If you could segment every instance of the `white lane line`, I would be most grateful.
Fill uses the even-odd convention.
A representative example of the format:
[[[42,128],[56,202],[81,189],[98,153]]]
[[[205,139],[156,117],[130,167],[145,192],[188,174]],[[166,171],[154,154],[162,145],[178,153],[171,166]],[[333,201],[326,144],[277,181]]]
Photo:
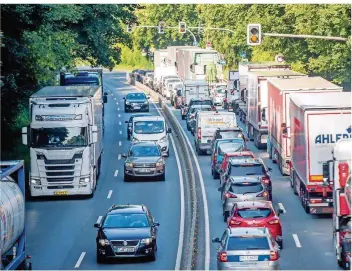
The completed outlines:
[[[101,222],[102,216],[99,216],[96,223],[100,224],[99,223]]]
[[[297,234],[292,234],[294,240],[297,247],[300,248],[302,247]]]
[[[120,111],[120,108],[116,109],[119,111]]]
[[[118,113],[118,117],[121,117],[120,113],[119,115]]]
[[[119,134],[122,134],[122,131],[119,131]]]
[[[119,125],[121,125],[121,122],[119,122]]]
[[[114,97],[114,100],[116,100],[116,97]]]
[[[74,268],[79,268],[80,265],[83,260],[84,256],[85,258],[86,252],[82,252]]]
[[[123,145],[122,144],[121,140],[120,142],[119,140],[119,146]]]
[[[282,203],[278,203],[279,208],[283,210],[284,213],[286,213],[286,211]]]
[[[113,190],[110,190],[108,194],[107,199],[110,199],[112,194]]]
[[[114,176],[115,178],[118,174],[118,170],[115,170]]]
[[[118,155],[118,160],[122,159],[121,158],[121,154]]]

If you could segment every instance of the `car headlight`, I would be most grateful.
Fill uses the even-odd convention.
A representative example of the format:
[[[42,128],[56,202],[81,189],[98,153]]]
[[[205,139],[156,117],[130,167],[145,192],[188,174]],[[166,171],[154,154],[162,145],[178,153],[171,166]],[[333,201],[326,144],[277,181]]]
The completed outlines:
[[[145,102],[144,100],[144,104],[148,104],[148,103],[147,99]]]
[[[132,142],[138,142],[139,140],[137,138],[133,137],[132,140]]]
[[[85,177],[87,178],[81,178],[79,182],[82,183],[89,183],[90,180],[89,177]]]
[[[101,246],[105,246],[110,244],[109,241],[110,240],[104,239],[99,239],[99,243]]]
[[[127,167],[133,167],[133,163],[131,162],[126,162],[125,165]]]
[[[146,239],[142,239],[141,242],[142,244],[149,245],[151,242],[152,244],[152,238],[144,238]]]
[[[130,102],[126,101],[126,105],[130,105]]]
[[[167,136],[165,136],[159,140],[160,143],[164,143],[167,142]]]
[[[165,163],[163,159],[159,160],[158,160],[156,164],[156,167],[160,167],[164,165]]]
[[[41,183],[40,179],[31,179],[31,184],[33,184],[40,185]]]

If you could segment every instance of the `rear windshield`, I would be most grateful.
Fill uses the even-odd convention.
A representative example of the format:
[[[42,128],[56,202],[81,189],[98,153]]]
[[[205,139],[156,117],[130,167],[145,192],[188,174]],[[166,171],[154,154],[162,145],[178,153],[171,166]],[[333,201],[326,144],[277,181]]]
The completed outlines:
[[[244,236],[242,237],[230,237],[228,241],[227,249],[230,250],[249,250],[253,249],[258,250],[266,250],[270,249],[269,243],[267,237],[253,236],[246,237],[248,236]]]
[[[244,165],[238,165],[232,166],[231,171],[231,175],[238,176],[244,176],[257,175],[261,175],[265,174],[265,169],[261,164],[253,165],[248,165],[242,164]]]
[[[164,132],[164,121],[138,121],[134,123],[134,132],[138,134],[153,134],[160,133]]]
[[[229,189],[229,192],[236,194],[255,193],[257,193],[263,190],[262,184],[258,182],[253,183],[249,183],[243,182],[244,183],[240,183],[232,184]]]
[[[342,245],[344,248],[345,252],[351,252],[351,239],[349,238],[345,239],[343,239]]]
[[[217,138],[225,138],[223,139],[230,138],[237,138],[242,137],[242,132],[240,131],[225,131],[221,132],[220,130],[220,134],[217,135]]]
[[[267,208],[259,208],[255,209],[247,208],[246,209],[242,209],[238,210],[238,216],[242,218],[264,218],[268,217],[271,213],[272,212],[271,209]]]
[[[243,144],[239,142],[224,142],[219,144],[219,150],[217,150],[221,153],[228,152],[237,152],[243,150]]]
[[[212,107],[212,102],[209,100],[205,100],[207,101],[194,101],[193,100],[192,105],[211,105]]]
[[[211,107],[195,107],[197,108],[192,108],[190,113],[195,113],[197,111],[212,111]]]

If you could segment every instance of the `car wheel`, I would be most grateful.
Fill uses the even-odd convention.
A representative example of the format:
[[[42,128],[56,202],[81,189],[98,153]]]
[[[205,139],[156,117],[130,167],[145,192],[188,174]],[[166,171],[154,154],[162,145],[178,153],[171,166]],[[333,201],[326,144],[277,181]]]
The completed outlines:
[[[187,122],[187,130],[190,131],[190,127]]]
[[[148,109],[144,112],[148,112],[149,114],[150,109],[149,111],[149,106]]]
[[[103,263],[105,261],[104,257],[99,254],[98,247],[96,250],[96,255],[97,263]]]
[[[149,260],[151,261],[155,261],[156,259],[156,254],[154,249],[152,255],[149,256]]]
[[[196,150],[198,155],[201,156],[202,155],[202,151],[198,146],[197,144],[196,146]]]
[[[159,178],[160,181],[165,181],[165,171]]]
[[[130,181],[131,177],[128,175],[124,174],[124,182],[126,182]]]
[[[127,139],[130,140],[130,135],[131,134],[127,133]]]
[[[185,116],[184,115],[181,116],[183,121],[184,119],[185,121]]]
[[[223,217],[224,215],[224,222],[227,222],[227,218],[229,217],[229,211],[225,211]]]
[[[169,157],[170,153],[169,154],[169,149],[166,154],[166,157]]]
[[[283,249],[283,240],[277,242],[279,246],[280,249]]]

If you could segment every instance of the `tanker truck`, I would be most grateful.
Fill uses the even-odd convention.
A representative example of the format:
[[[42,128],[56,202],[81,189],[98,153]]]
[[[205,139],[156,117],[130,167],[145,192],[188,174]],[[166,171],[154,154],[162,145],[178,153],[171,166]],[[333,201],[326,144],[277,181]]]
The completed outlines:
[[[31,263],[26,261],[31,257],[26,254],[26,245],[25,241],[26,237],[25,224],[25,189],[24,166],[23,161],[0,161],[1,168],[0,195],[0,234],[1,270],[31,270]]]

